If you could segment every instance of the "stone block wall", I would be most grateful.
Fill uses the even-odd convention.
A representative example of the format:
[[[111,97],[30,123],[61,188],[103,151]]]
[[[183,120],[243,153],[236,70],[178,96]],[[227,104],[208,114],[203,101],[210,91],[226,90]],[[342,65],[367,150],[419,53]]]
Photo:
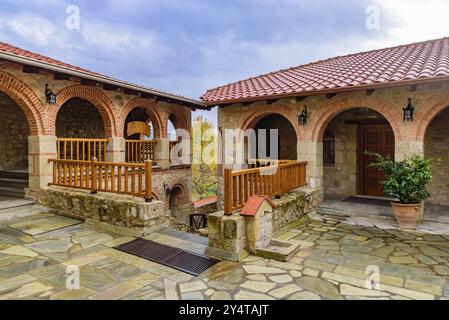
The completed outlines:
[[[429,158],[438,158],[442,160],[442,165],[434,170],[433,174],[434,180],[429,186],[429,190],[432,194],[431,203],[438,204],[449,205],[449,180],[448,167],[449,159],[449,109],[442,112],[431,122],[426,135],[425,146],[425,155]]]
[[[14,101],[4,94],[0,92],[0,113],[1,117],[0,122],[0,170],[26,169],[28,166],[28,136],[30,131],[27,120],[20,108]]]
[[[51,188],[49,189],[36,191],[38,203],[56,210],[65,215],[85,220],[90,220],[125,228],[132,230],[142,235],[147,234],[169,225],[170,219],[161,201],[154,201],[148,204],[142,199],[132,197],[102,193],[96,195],[92,195],[87,191],[79,191],[63,188]]]

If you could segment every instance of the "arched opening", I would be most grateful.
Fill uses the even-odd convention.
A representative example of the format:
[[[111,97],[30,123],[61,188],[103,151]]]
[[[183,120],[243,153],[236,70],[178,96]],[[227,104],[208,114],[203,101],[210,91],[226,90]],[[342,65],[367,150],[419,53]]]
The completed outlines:
[[[101,114],[93,104],[86,100],[78,98],[72,98],[63,105],[59,110],[56,119],[56,136],[59,138],[72,138],[95,139],[100,139],[105,138],[105,128]]]
[[[249,153],[248,158],[249,161],[256,160],[297,160],[297,135],[295,129],[289,120],[280,114],[271,114],[259,119],[251,128],[255,130],[254,135],[249,135],[247,149]]]
[[[188,223],[187,218],[185,214],[181,209],[182,205],[184,205],[186,201],[185,197],[185,193],[183,189],[179,186],[175,186],[171,191],[171,192],[169,196],[169,209],[171,213],[171,217],[177,220],[178,221]]]
[[[177,144],[181,141],[182,137],[180,135],[179,129],[183,129],[178,125],[180,125],[179,121],[174,114],[169,116],[167,123],[167,138],[169,141],[169,148],[170,156],[169,154],[170,163],[174,164],[174,165],[178,164],[182,164],[182,149],[178,149]]]
[[[25,115],[17,103],[4,93],[0,92],[0,114],[1,112],[0,126],[0,200],[10,198],[8,197],[21,198],[24,196],[24,190],[28,185],[28,137],[30,134],[30,128],[27,119]]]
[[[384,178],[382,172],[370,166],[373,157],[366,153],[379,153],[394,159],[395,151],[395,136],[392,128],[388,121],[380,113],[368,108],[355,108],[340,113],[329,122],[321,138],[323,142],[323,176],[324,194],[326,199],[342,199],[353,196],[385,197],[381,182]]]
[[[426,214],[429,218],[434,214],[449,216],[449,208],[448,204],[449,190],[449,176],[447,173],[447,164],[449,161],[449,107],[448,107],[435,116],[429,124],[425,136],[424,146],[426,158],[440,158],[442,161],[442,165],[434,169],[433,176],[433,180],[429,186],[429,190],[432,194],[426,206]]]
[[[152,140],[155,138],[155,134],[154,125],[144,108],[136,107],[129,113],[125,121],[124,135],[125,139],[130,140]]]

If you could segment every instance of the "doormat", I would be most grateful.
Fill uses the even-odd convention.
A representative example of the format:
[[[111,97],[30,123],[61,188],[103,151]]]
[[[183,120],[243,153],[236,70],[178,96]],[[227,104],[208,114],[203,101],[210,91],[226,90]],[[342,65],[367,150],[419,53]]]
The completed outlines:
[[[120,251],[126,253],[161,264],[168,267],[190,274],[194,276],[198,276],[205,271],[217,264],[219,261],[211,258],[164,245],[153,241],[142,239],[137,239],[133,241],[114,248]]]
[[[347,202],[359,204],[371,205],[380,206],[391,207],[391,204],[392,200],[379,199],[360,197],[349,197],[342,201]]]

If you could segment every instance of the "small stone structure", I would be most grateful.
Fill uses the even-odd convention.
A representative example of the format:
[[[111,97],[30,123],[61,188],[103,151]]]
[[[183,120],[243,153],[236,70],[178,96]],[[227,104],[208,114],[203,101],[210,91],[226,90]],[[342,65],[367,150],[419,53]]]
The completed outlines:
[[[249,200],[246,207],[240,212],[236,212],[231,215],[225,215],[223,211],[217,212],[209,215],[209,246],[205,253],[213,257],[233,261],[240,261],[250,254],[286,261],[299,249],[299,243],[286,243],[272,240],[273,232],[299,219],[309,213],[319,204],[322,195],[318,190],[307,188],[300,188],[284,195],[280,200],[268,200],[264,198],[254,197]]]
[[[164,207],[164,203],[156,200],[150,203],[146,203],[143,199],[133,197],[103,193],[91,195],[88,191],[55,187],[48,189],[41,189],[37,191],[36,198],[39,204],[49,207],[56,210],[61,214],[76,218],[90,222],[104,223],[118,227],[126,228],[139,236],[144,236],[169,225],[170,221],[170,217]]]

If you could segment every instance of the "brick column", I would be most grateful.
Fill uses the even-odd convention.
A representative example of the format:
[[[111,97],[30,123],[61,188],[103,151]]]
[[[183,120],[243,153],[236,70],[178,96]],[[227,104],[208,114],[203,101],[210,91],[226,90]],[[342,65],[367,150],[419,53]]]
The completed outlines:
[[[126,158],[126,146],[125,139],[121,137],[112,137],[107,145],[106,156],[106,161],[111,162],[125,162]]]
[[[35,190],[45,188],[47,188],[52,179],[52,166],[49,162],[49,159],[57,159],[56,140],[56,136],[31,136],[28,138],[29,150],[29,186],[30,190]]]
[[[161,138],[163,139],[159,139],[155,149],[155,162],[158,164],[156,165],[166,169],[170,167],[170,163],[169,158],[170,152],[169,148],[170,144],[169,139],[165,138]]]

